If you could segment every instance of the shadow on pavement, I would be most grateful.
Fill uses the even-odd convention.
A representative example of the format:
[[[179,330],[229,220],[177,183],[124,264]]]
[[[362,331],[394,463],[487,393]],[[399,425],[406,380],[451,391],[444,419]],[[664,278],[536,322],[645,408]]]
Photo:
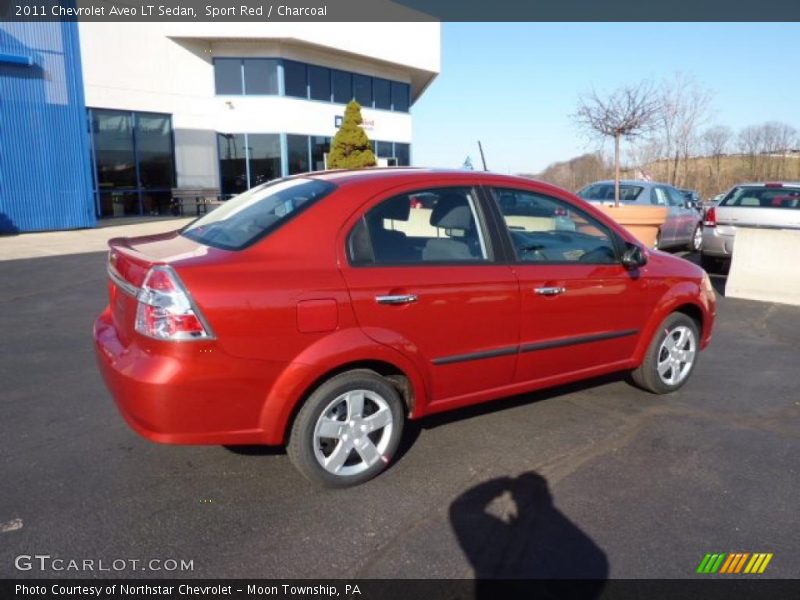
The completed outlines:
[[[725,291],[728,272],[728,266],[723,267],[721,266],[718,271],[708,272],[712,285],[716,293],[721,296],[725,297]],[[686,260],[700,266],[700,255],[697,253],[692,253],[681,257]]]
[[[473,567],[476,579],[475,598],[482,599],[499,592],[495,582],[485,581],[500,579],[528,580],[535,579],[540,581],[520,581],[507,589],[511,582],[504,582],[503,592],[510,592],[516,597],[520,592],[533,593],[546,597],[597,598],[604,588],[609,572],[609,564],[605,553],[592,539],[555,507],[546,479],[531,470],[516,477],[499,477],[472,487],[456,498],[449,507],[449,519],[460,545]]]
[[[601,385],[629,380],[629,373],[622,371],[558,386],[543,389],[489,401],[423,417],[418,421],[412,421],[408,423],[418,423],[422,429],[431,429],[451,423],[509,409],[514,407],[519,406],[587,390]]]

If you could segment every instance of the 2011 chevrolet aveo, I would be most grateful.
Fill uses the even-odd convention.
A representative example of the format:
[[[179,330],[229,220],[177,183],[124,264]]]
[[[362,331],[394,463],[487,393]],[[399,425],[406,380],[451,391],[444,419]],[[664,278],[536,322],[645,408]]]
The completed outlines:
[[[626,230],[579,198],[558,188],[528,179],[484,173],[397,169],[322,172],[284,179],[251,189],[176,233],[110,240],[108,306],[95,323],[94,336],[99,367],[119,409],[132,428],[150,440],[176,444],[287,444],[290,460],[311,480],[334,487],[363,483],[387,467],[399,444],[405,420],[615,371],[629,370],[638,386],[658,394],[672,392],[685,384],[712,335],[716,299],[704,270],[682,259],[643,248]]]

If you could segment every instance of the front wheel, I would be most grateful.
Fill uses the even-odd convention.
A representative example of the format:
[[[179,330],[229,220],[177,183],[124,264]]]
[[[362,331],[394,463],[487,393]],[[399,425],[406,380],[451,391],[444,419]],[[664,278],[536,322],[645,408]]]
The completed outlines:
[[[684,313],[672,313],[662,322],[651,341],[641,365],[632,372],[632,378],[639,387],[656,394],[666,394],[679,389],[688,379],[695,366],[699,350],[699,335],[697,323]]]
[[[398,447],[402,434],[404,418],[404,404],[397,391],[385,378],[370,370],[354,370],[334,376],[315,390],[302,406],[294,422],[287,447],[288,455],[296,467],[311,481],[329,487],[343,487],[360,484],[374,477],[386,468]]]

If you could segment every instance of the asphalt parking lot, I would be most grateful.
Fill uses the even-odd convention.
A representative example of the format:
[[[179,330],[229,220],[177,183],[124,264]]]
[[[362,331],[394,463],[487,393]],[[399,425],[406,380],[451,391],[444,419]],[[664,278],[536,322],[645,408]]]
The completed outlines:
[[[94,365],[90,326],[105,303],[104,253],[0,262],[0,577],[106,576],[110,573],[18,571],[16,556],[39,554],[71,560],[160,559],[192,560],[192,572],[143,572],[125,568],[114,576],[269,577],[368,577],[447,578],[485,576],[656,578],[690,578],[707,552],[774,552],[765,577],[796,577],[800,569],[800,539],[797,535],[800,472],[800,388],[797,375],[800,340],[800,308],[721,298],[715,336],[688,385],[670,397],[654,397],[631,387],[619,376],[537,393],[431,419],[410,428],[402,454],[388,472],[362,487],[341,491],[318,490],[304,481],[280,449],[161,446],[139,439],[118,415]],[[714,277],[719,290],[725,278]]]

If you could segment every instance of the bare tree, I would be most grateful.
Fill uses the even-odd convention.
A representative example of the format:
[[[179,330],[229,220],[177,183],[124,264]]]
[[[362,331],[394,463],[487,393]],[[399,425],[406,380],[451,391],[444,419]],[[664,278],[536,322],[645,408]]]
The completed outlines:
[[[720,189],[721,158],[726,152],[733,136],[733,131],[728,127],[720,125],[709,128],[702,134],[702,143],[705,154],[714,160],[715,172],[715,188]]]
[[[580,96],[576,113],[572,116],[577,125],[589,135],[614,138],[615,205],[619,206],[620,152],[620,142],[622,138],[629,140],[649,131],[653,126],[660,107],[657,96],[649,82],[641,82],[635,85],[621,87],[603,97],[593,90]]]
[[[699,84],[692,76],[678,72],[669,79],[665,79],[660,86],[660,109],[658,117],[659,127],[666,158],[672,162],[672,168],[667,168],[667,179],[674,185],[678,185],[679,169],[683,160],[683,183],[686,184],[688,178],[689,158],[692,146],[698,141],[698,130],[709,118],[709,109],[712,96],[711,92]]]
[[[738,147],[741,153],[746,156],[749,167],[749,178],[752,180],[758,180],[760,162],[758,157],[763,151],[764,142],[763,140],[764,132],[761,126],[752,125],[744,128],[739,133],[737,140]]]

